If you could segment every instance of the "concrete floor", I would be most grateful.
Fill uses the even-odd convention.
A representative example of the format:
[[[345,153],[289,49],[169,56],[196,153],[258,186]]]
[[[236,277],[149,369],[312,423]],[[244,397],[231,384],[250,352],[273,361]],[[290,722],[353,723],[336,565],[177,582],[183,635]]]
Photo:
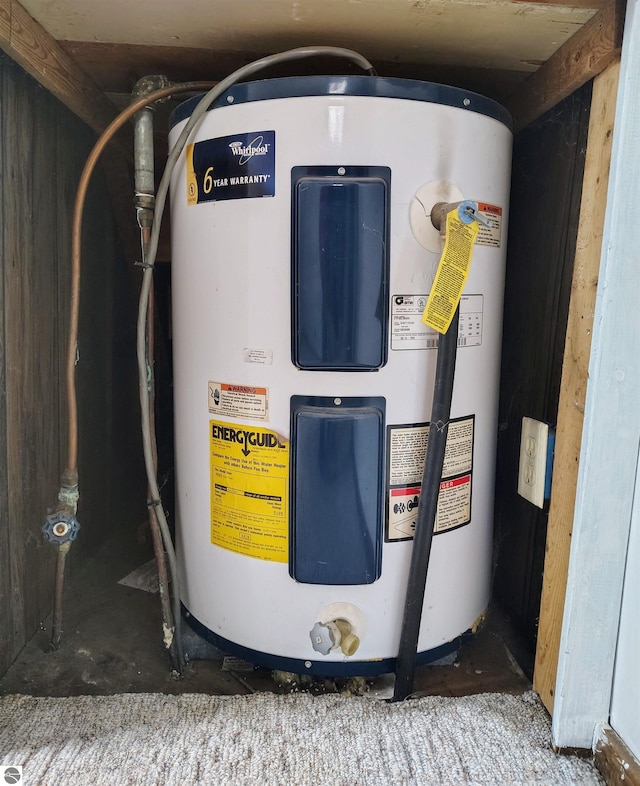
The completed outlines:
[[[100,695],[128,692],[157,692],[173,694],[193,692],[224,695],[262,691],[286,692],[306,687],[293,684],[277,685],[270,672],[222,660],[195,660],[188,664],[182,676],[173,675],[162,644],[160,608],[157,594],[121,585],[118,581],[151,558],[148,548],[132,547],[125,557],[112,546],[106,546],[97,557],[76,568],[66,585],[63,640],[57,652],[49,651],[50,619],[43,620],[41,627],[0,682],[0,695],[12,693],[49,696]],[[530,682],[521,667],[530,674],[530,658],[499,610],[492,607],[484,627],[459,650],[455,663],[449,665],[423,666],[416,671],[415,695],[457,696],[488,692],[522,693],[530,688]],[[366,689],[388,693],[393,677],[386,676],[368,685]],[[313,690],[320,691],[334,687],[320,683]]]

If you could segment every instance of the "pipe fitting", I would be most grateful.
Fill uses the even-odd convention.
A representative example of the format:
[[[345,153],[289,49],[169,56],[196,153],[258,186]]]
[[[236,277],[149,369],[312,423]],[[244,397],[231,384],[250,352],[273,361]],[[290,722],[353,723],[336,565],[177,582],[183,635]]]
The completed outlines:
[[[76,477],[76,483],[73,485],[62,485],[58,492],[58,499],[61,504],[61,510],[69,510],[73,515],[77,511],[77,507],[79,499],[79,489]]]
[[[142,98],[158,90],[161,90],[170,87],[172,83],[166,75],[146,75],[138,80],[135,84],[132,90],[132,95],[134,99]],[[169,100],[168,96],[165,100]]]
[[[478,209],[478,204],[471,200],[461,200],[461,201],[449,203],[441,202],[436,203],[431,210],[430,217],[433,227],[444,235],[446,224],[446,216],[453,211],[457,211],[460,219],[464,224],[469,224],[475,221],[484,226],[490,226],[489,222],[482,216]]]
[[[141,229],[151,227],[153,222],[155,203],[154,146],[154,134],[153,104],[142,109],[135,115],[134,130],[134,159],[135,206],[137,213],[138,223]],[[169,79],[163,75],[150,75],[138,80],[132,91],[132,101],[138,100],[170,85]]]
[[[340,632],[340,637],[339,646],[345,656],[352,656],[358,650],[360,643],[360,638],[353,632],[351,624],[346,620],[342,619],[338,619],[333,622]]]

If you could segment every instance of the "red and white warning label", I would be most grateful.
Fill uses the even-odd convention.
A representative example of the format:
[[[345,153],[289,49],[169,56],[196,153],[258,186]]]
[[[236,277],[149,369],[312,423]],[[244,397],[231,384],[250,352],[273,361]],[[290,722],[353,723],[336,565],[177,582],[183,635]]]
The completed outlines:
[[[475,245],[484,245],[499,248],[501,244],[502,218],[503,212],[502,207],[491,205],[486,203],[478,202],[478,211],[484,220],[483,222],[478,222],[479,226],[479,231],[475,241]]]
[[[421,490],[422,475],[429,435],[429,423],[388,427],[388,477],[386,542],[413,539]],[[473,459],[474,415],[453,420],[449,424],[442,479],[440,486],[434,534],[443,532],[468,524],[471,519],[471,496]]]
[[[208,386],[208,406],[209,412],[236,418],[249,418],[259,420],[268,420],[268,388],[238,385],[209,381]]]

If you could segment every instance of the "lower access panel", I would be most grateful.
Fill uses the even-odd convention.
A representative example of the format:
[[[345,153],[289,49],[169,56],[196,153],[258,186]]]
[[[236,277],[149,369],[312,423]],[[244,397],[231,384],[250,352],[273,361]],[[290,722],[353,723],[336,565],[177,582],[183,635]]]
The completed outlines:
[[[385,402],[383,398],[342,398],[293,396],[291,400],[291,547],[290,572],[293,578],[302,583],[336,585],[370,584],[380,577],[382,549],[382,524],[384,489],[383,469]]]

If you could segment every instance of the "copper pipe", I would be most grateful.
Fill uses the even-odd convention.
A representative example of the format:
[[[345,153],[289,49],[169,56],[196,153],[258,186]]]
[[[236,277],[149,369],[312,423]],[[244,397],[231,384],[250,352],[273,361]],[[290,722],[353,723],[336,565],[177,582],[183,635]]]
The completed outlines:
[[[57,553],[54,592],[54,605],[52,625],[51,646],[51,650],[58,650],[62,634],[62,613],[63,605],[62,601],[63,595],[65,568],[66,558],[72,542],[68,542],[58,547]]]
[[[78,467],[78,423],[75,367],[76,367],[81,273],[81,238],[83,214],[90,178],[105,147],[119,129],[136,113],[150,104],[178,93],[207,91],[217,83],[207,82],[182,83],[155,91],[133,103],[120,113],[109,125],[98,139],[86,161],[76,192],[72,225],[70,306],[66,380],[68,424],[67,451],[67,463],[62,475],[61,490],[74,490],[77,501]],[[58,548],[55,577],[51,645],[54,650],[58,648],[62,634],[63,591],[66,559],[71,545],[69,541]],[[164,580],[167,587],[165,564]],[[161,571],[159,560],[159,576]]]
[[[77,477],[78,434],[77,411],[77,401],[75,379],[75,371],[77,355],[81,261],[81,237],[83,213],[90,179],[99,158],[108,143],[119,129],[139,111],[150,104],[178,93],[203,91],[211,89],[217,83],[205,81],[179,84],[155,91],[128,106],[112,121],[99,138],[86,161],[78,186],[75,200],[72,227],[71,271],[70,308],[66,379],[68,419],[67,459],[65,476]]]

